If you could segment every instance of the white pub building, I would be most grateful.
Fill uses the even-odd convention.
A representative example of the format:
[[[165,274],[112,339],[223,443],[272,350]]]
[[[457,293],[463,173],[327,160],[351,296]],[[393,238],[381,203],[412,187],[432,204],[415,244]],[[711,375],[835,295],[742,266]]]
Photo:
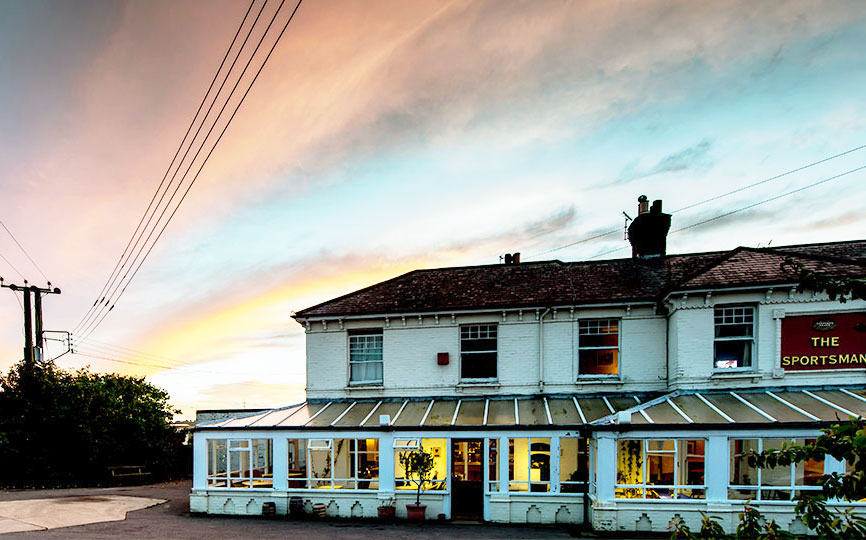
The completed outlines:
[[[815,438],[823,426],[866,413],[866,301],[831,302],[824,293],[797,290],[796,264],[818,273],[859,278],[866,276],[866,240],[676,255],[665,254],[670,216],[641,197],[639,215],[629,227],[632,258],[585,262],[522,262],[510,255],[504,264],[415,271],[297,312],[293,317],[306,329],[307,397],[304,403],[196,426],[191,511],[218,514],[262,514],[264,503],[274,503],[277,515],[323,503],[331,516],[375,517],[379,506],[394,501],[398,518],[406,515],[405,503],[414,503],[414,492],[399,464],[399,454],[424,448],[436,458],[435,481],[422,496],[427,518],[469,518],[495,522],[585,524],[607,531],[664,531],[675,514],[698,527],[702,511],[720,518],[731,531],[747,499],[792,532],[805,532],[793,516],[794,498],[803,491],[820,490],[821,475],[846,468],[832,457],[774,469],[751,469],[742,454]]]

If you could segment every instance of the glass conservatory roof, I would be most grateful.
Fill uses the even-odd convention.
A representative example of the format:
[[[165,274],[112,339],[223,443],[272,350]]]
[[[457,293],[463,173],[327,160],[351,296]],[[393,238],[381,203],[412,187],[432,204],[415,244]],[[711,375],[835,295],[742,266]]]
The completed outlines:
[[[354,429],[373,429],[383,426],[403,428],[487,427],[491,428],[520,427],[603,425],[609,424],[660,425],[830,422],[845,419],[850,416],[866,416],[866,390],[859,388],[824,388],[814,389],[754,390],[683,392],[678,391],[656,397],[643,394],[617,394],[593,396],[569,396],[490,398],[385,399],[381,400],[358,399],[306,402],[243,417],[227,419],[198,425],[198,429],[277,429],[281,428]]]
[[[617,416],[604,419],[603,423],[659,424],[665,425],[708,424],[788,423],[829,422],[841,421],[853,416],[866,416],[866,390],[859,388],[825,388],[821,389],[762,389],[683,393],[675,392],[652,400],[621,413]]]

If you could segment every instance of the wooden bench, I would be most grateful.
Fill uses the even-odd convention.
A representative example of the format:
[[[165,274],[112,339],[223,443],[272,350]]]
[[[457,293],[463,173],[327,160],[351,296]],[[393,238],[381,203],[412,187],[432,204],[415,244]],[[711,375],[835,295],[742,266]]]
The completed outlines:
[[[123,465],[121,466],[112,466],[108,467],[111,477],[123,483],[126,481],[135,481],[144,480],[152,474],[145,470],[145,466],[141,465]]]

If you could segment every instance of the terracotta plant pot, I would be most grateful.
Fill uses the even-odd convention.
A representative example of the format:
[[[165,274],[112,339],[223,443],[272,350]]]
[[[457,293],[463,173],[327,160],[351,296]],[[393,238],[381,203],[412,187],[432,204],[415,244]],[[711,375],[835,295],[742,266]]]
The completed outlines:
[[[425,518],[426,509],[426,505],[420,504],[406,504],[407,514],[407,519],[414,521],[423,521]]]
[[[376,509],[378,510],[378,515],[379,519],[384,519],[388,520],[394,518],[396,509],[394,506],[380,506]]]

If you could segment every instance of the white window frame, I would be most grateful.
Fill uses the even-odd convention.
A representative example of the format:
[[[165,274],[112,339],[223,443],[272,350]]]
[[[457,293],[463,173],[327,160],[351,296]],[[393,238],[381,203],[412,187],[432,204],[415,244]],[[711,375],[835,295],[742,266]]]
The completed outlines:
[[[401,486],[409,486],[414,485],[413,481],[409,480],[404,477],[398,477],[396,473],[397,467],[400,465],[399,454],[406,452],[418,452],[423,450],[424,446],[423,440],[445,440],[445,445],[442,451],[446,455],[441,457],[445,460],[445,474],[443,479],[436,479],[427,484],[424,490],[436,493],[450,493],[451,475],[451,469],[452,465],[450,457],[451,446],[453,438],[446,436],[444,437],[434,437],[414,438],[410,440],[405,440],[406,444],[401,445],[400,447],[394,446],[394,469],[393,474],[395,485],[398,489],[402,490]],[[411,444],[417,442],[418,444]]]
[[[553,480],[554,468],[552,452],[549,451],[553,448],[553,436],[541,437],[512,437],[508,436],[509,446],[508,452],[510,461],[512,442],[520,439],[527,440],[527,463],[526,476],[527,480],[508,479],[508,491],[510,494],[525,495],[530,495],[549,494],[553,493]],[[532,480],[532,448],[533,440],[537,440],[539,443],[546,440],[548,445],[548,480]],[[547,490],[542,492],[532,492],[532,484],[547,486]],[[528,486],[526,491],[519,491],[511,488],[516,484]],[[515,468],[514,473],[515,479],[517,476],[517,472]],[[515,447],[515,462],[517,453]]]
[[[590,319],[581,319],[577,321],[577,357],[576,361],[577,379],[619,378],[621,370],[622,326],[621,327],[622,319],[616,318],[594,318]],[[618,371],[614,374],[594,374],[590,373],[584,374],[580,372],[580,350],[607,350],[613,348],[608,346],[581,346],[581,336],[588,335],[611,335],[611,332],[601,332],[600,329],[605,326],[609,328],[612,322],[616,322],[616,327],[617,345],[616,349],[617,353],[616,363]],[[598,325],[598,332],[590,332],[584,333],[581,328],[581,324],[592,323],[603,323]]]
[[[641,442],[642,456],[642,464],[641,468],[642,480],[641,484],[615,484],[615,490],[624,489],[641,489],[642,497],[620,497],[615,494],[615,498],[622,501],[635,500],[646,500],[679,503],[693,501],[705,503],[707,494],[707,466],[706,455],[708,443],[708,439],[699,437],[691,437],[687,438],[663,438],[641,439],[618,439],[618,443],[623,441],[634,440]],[[680,443],[685,443],[684,449],[686,459],[689,454],[687,453],[688,441],[697,441],[704,440],[704,481],[703,485],[678,484],[680,473],[680,460],[678,455],[680,451]],[[648,484],[649,473],[648,460],[648,454],[658,455],[663,454],[672,454],[674,458],[673,484]],[[649,442],[667,442],[674,441],[674,450],[649,450]],[[648,490],[657,490],[672,490],[672,499],[647,497]],[[678,491],[687,490],[703,490],[703,498],[678,498]],[[619,462],[619,444],[617,444],[617,467]],[[619,470],[614,472],[618,476]]]
[[[713,371],[722,373],[735,372],[743,372],[754,371],[756,367],[757,317],[758,315],[756,307],[752,305],[719,305],[714,307],[713,316],[713,332],[714,336],[713,345]],[[738,342],[749,341],[749,365],[745,366],[729,367],[717,367],[716,344],[725,341]],[[723,321],[720,325],[742,325],[746,322],[735,322],[725,323],[724,320],[726,313],[733,317],[745,317],[745,310],[751,310],[752,336],[736,336],[716,337],[716,329],[720,324],[717,320],[720,310]],[[743,314],[738,314],[736,310],[743,310]]]
[[[559,492],[569,494],[581,494],[588,490],[590,474],[590,465],[589,461],[590,449],[589,440],[581,437],[563,437],[559,437],[559,455],[558,460],[560,477],[559,484]],[[577,449],[578,457],[582,453],[586,454],[587,468],[586,474],[587,480],[583,481],[576,481],[562,480],[561,475],[563,470],[562,459],[564,451],[562,443],[565,440],[573,440],[577,441]],[[583,486],[582,490],[575,492],[564,492],[561,486]],[[578,458],[578,467],[580,462],[580,457]],[[583,452],[581,450],[581,443],[583,446]]]
[[[468,324],[460,326],[458,335],[460,356],[459,377],[461,382],[465,383],[488,382],[494,382],[498,380],[499,372],[498,335],[499,337],[498,324],[494,323],[479,323],[477,324]],[[463,364],[465,360],[464,355],[486,354],[495,353],[496,355],[495,366],[496,376],[490,377],[463,378]],[[477,339],[491,339],[489,335],[490,328],[493,328],[495,332],[496,346],[495,350],[477,351],[463,351],[464,329],[470,329],[473,328],[479,328],[479,337],[475,338],[471,337],[464,338],[468,340]],[[486,328],[487,336],[482,338],[480,335],[481,328]]]
[[[384,335],[382,329],[369,329],[365,330],[360,330],[348,333],[347,349],[348,359],[348,386],[367,386],[382,385],[384,378]],[[353,360],[353,341],[361,341],[362,338],[364,344],[369,344],[372,337],[380,343],[380,358],[377,360]],[[358,364],[368,365],[377,363],[381,365],[382,377],[378,379],[356,380],[352,380],[352,366]],[[369,350],[366,347],[357,352]]]
[[[793,502],[797,496],[794,492],[801,491],[815,491],[819,493],[822,489],[822,485],[813,486],[801,485],[796,484],[797,463],[791,463],[789,483],[785,485],[762,485],[762,468],[756,468],[757,479],[755,485],[743,485],[733,484],[733,464],[736,457],[733,447],[735,440],[743,440],[758,441],[758,452],[764,452],[764,440],[782,441],[794,444],[798,438],[806,441],[816,439],[817,435],[811,437],[729,437],[728,444],[730,449],[731,463],[729,468],[727,496],[730,502],[741,503],[746,499],[734,499],[730,497],[730,491],[736,490],[753,492],[755,496],[747,499],[756,501]],[[790,491],[789,499],[764,499],[761,494],[765,491]],[[827,455],[823,461],[826,471]],[[776,447],[775,443],[772,448]]]
[[[306,487],[300,488],[288,488],[292,490],[303,490],[312,491],[326,489],[337,491],[346,491],[368,493],[377,490],[372,488],[359,489],[359,482],[379,483],[381,475],[381,440],[376,437],[347,437],[319,438],[287,437],[287,440],[306,440],[305,459],[306,476],[302,478],[289,478],[289,481],[302,481],[306,483]],[[362,452],[358,450],[358,440],[378,440],[377,447],[378,461],[380,465],[379,476],[372,478],[360,478],[359,457],[361,453],[368,454],[375,453],[368,450]],[[348,478],[336,478],[335,473],[335,440],[345,440],[349,446],[347,451],[354,463],[354,477]],[[330,471],[330,477],[313,477],[312,472],[312,452],[329,452],[328,463]],[[341,483],[353,482],[353,488],[337,487]],[[313,482],[325,487],[312,487]],[[354,452],[350,441],[354,441]]]
[[[207,457],[208,472],[206,482],[209,489],[231,489],[235,490],[260,489],[273,489],[273,439],[257,437],[255,438],[215,438],[207,439],[208,450]],[[265,469],[271,471],[269,480],[254,476],[257,454],[256,450],[263,441],[265,445]],[[216,447],[214,450],[214,463],[210,463],[211,451],[211,446],[215,446],[222,441],[226,442],[220,449],[224,456],[227,471],[222,475],[216,472],[213,467],[218,459]],[[242,453],[246,453],[246,475],[232,476],[232,469],[233,465],[238,465],[238,472],[242,471]],[[217,482],[224,482],[226,486],[216,486]],[[231,485],[237,482],[241,485]],[[247,443],[241,447],[240,443]]]

